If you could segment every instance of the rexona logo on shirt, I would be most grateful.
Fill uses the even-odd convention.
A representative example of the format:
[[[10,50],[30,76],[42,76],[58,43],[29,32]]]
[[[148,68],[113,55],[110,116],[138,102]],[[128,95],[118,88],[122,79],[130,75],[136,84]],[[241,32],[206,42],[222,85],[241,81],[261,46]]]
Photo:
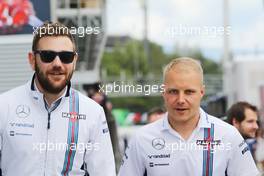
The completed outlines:
[[[62,112],[62,117],[65,118],[69,118],[81,120],[86,120],[86,115],[82,114],[71,114],[66,112]]]
[[[21,128],[19,127],[24,128],[34,128],[34,124],[24,123],[19,123],[11,122],[9,123],[11,127],[18,127]]]
[[[149,155],[147,156],[151,159],[164,158],[170,158],[170,154],[160,154],[158,155]]]

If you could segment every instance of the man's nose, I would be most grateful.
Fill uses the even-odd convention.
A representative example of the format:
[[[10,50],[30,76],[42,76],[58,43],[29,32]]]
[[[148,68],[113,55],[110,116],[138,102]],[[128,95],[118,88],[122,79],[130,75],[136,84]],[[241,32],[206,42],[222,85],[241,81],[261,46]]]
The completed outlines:
[[[254,128],[257,129],[260,127],[258,125],[256,121],[254,124]]]
[[[181,91],[178,95],[178,103],[181,104],[185,102],[185,98],[184,93],[181,93]]]
[[[53,61],[52,64],[58,66],[56,65],[61,65],[62,63],[58,55],[57,55]]]

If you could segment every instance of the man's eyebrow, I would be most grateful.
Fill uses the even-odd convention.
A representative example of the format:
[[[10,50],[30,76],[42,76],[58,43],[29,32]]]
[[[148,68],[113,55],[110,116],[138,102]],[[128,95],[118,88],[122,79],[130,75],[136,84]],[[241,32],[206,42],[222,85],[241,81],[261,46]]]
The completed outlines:
[[[193,88],[189,88],[184,91],[195,91],[197,90]]]
[[[254,119],[253,119],[249,119],[246,121],[258,121]]]
[[[166,89],[176,89],[178,88],[169,87]]]
[[[167,90],[179,90],[176,88],[167,88]]]

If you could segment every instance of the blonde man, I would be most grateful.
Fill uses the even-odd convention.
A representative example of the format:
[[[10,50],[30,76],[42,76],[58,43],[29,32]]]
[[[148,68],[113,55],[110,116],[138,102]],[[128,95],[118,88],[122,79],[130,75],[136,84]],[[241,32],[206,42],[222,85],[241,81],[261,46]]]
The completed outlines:
[[[200,63],[196,60],[191,58],[179,58],[171,61],[164,69],[164,89],[163,96],[167,111],[166,117],[150,124],[145,126],[135,134],[134,138],[131,140],[123,160],[123,164],[120,169],[119,176],[173,176],[177,175],[184,176],[257,176],[258,172],[247,146],[240,134],[234,127],[204,112],[200,107],[201,100],[205,93],[205,87],[203,83],[203,70]]]

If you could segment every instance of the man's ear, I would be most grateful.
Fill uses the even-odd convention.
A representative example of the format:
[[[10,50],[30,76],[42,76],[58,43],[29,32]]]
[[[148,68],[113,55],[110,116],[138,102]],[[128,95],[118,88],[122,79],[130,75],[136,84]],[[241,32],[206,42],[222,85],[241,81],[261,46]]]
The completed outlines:
[[[238,130],[240,126],[240,122],[238,121],[234,118],[232,120],[233,127],[234,125]]]
[[[74,62],[73,65],[73,71],[75,71],[76,67],[76,62]]]
[[[165,98],[165,86],[164,82],[161,86],[161,93],[163,98]]]
[[[78,54],[77,54],[74,59],[73,65],[73,69],[75,72],[77,62],[78,60]]]
[[[30,65],[33,71],[34,70],[35,72],[35,64],[36,60],[35,55],[31,52],[29,52],[28,55],[28,60]]]
[[[201,96],[202,98],[205,94],[205,85],[202,85],[201,92]]]

